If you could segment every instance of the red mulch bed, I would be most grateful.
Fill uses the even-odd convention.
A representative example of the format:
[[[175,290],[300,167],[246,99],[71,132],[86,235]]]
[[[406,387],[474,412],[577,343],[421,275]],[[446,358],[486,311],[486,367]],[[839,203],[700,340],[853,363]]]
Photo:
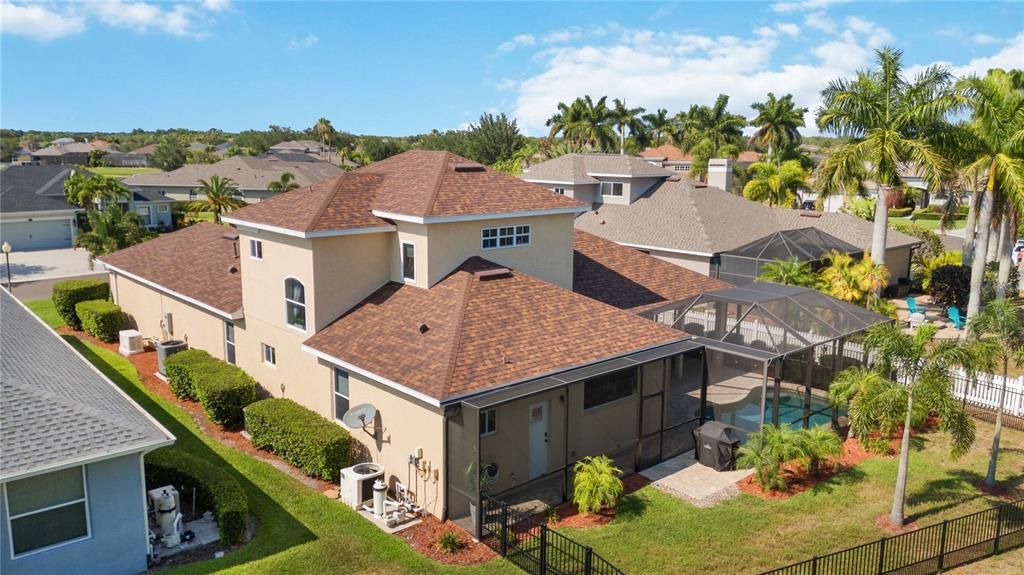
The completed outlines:
[[[885,513],[875,518],[875,524],[881,529],[893,535],[896,535],[917,530],[920,525],[916,522],[905,523],[903,527],[897,526],[890,521],[889,513]]]
[[[496,553],[484,544],[479,542],[474,542],[467,532],[449,521],[442,523],[434,516],[426,515],[420,523],[402,531],[396,535],[408,543],[414,550],[427,557],[440,563],[456,565],[472,565],[486,562],[497,557]],[[454,531],[466,546],[450,555],[437,549],[436,544],[440,537],[449,531]]]
[[[771,500],[785,499],[794,495],[804,492],[846,470],[873,456],[873,454],[865,450],[861,444],[854,438],[849,438],[844,442],[842,455],[837,459],[823,464],[818,476],[809,476],[801,464],[792,462],[783,465],[783,473],[787,482],[787,489],[783,491],[764,491],[752,475],[738,482],[739,489],[745,493]]]
[[[177,399],[171,391],[169,385],[155,375],[157,371],[157,353],[151,350],[125,358],[134,365],[141,380],[147,389],[186,410],[197,424],[203,433],[216,439],[222,443],[264,461],[285,472],[310,487],[322,492],[338,488],[335,484],[309,477],[272,453],[254,448],[249,440],[241,435],[241,430],[233,431],[223,429],[209,421],[198,402]],[[59,333],[71,335],[118,354],[118,344],[103,342],[82,331],[76,331],[66,326],[58,329]]]
[[[589,513],[581,514],[575,504],[567,501],[554,509],[557,516],[557,521],[550,517],[544,517],[549,527],[560,527],[583,528],[595,527],[605,525],[612,521],[615,516],[615,509],[607,509],[597,513]],[[629,494],[651,483],[649,479],[637,473],[628,476],[623,479],[624,489],[624,494]]]

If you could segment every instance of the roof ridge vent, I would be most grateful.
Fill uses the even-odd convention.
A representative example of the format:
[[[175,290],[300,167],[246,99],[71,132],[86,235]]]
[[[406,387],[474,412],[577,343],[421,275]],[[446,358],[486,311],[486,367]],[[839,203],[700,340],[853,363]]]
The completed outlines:
[[[504,277],[511,277],[511,270],[504,267],[497,267],[488,269],[475,271],[474,275],[479,281],[483,281],[492,279],[496,279]]]
[[[823,215],[821,212],[805,210],[800,210],[800,216],[810,218],[819,218]]]
[[[464,162],[453,164],[452,169],[456,172],[480,172],[484,171],[484,167],[482,164],[475,162]]]

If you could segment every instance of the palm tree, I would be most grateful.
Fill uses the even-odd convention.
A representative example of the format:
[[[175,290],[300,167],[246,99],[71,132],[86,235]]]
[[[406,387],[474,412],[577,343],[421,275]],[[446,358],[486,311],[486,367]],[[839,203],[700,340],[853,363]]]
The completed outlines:
[[[686,123],[679,138],[683,151],[689,151],[696,147],[703,141],[711,142],[712,155],[717,155],[721,153],[723,146],[729,145],[738,146],[743,140],[742,130],[747,124],[746,117],[728,112],[727,108],[730,96],[721,93],[712,106],[701,105],[692,107],[686,115]]]
[[[286,171],[282,173],[279,180],[268,183],[267,190],[274,193],[281,193],[293,190],[299,188],[300,186],[292,173]]]
[[[748,199],[759,202],[767,202],[770,206],[783,207],[792,207],[797,200],[797,191],[809,187],[807,173],[798,160],[791,160],[780,164],[761,162],[756,162],[750,166],[749,171],[754,177],[743,187],[743,195]]]
[[[208,181],[199,179],[200,186],[195,190],[204,196],[203,199],[194,200],[188,203],[188,210],[194,212],[209,211],[214,213],[215,222],[220,223],[221,214],[244,206],[245,204],[234,182],[231,178],[214,175]]]
[[[102,211],[96,210],[87,211],[87,219],[90,225],[90,230],[79,234],[76,239],[75,245],[86,250],[94,257],[108,254],[141,242],[151,235],[142,228],[137,214],[124,211],[120,206],[115,204]]]
[[[815,427],[801,429],[798,433],[797,448],[800,457],[804,459],[807,472],[812,476],[816,476],[820,473],[822,460],[840,455],[843,451],[842,441],[830,425],[820,425]]]
[[[890,274],[885,266],[874,263],[869,254],[865,254],[860,260],[856,260],[848,254],[833,250],[829,255],[821,258],[828,261],[829,265],[821,270],[820,275],[822,282],[826,286],[826,291],[833,297],[871,309],[875,306],[876,295],[887,283]]]
[[[904,333],[894,321],[869,328],[864,341],[866,350],[876,358],[873,368],[853,367],[839,373],[830,387],[830,398],[834,405],[849,404],[851,432],[863,442],[874,432],[880,432],[887,438],[903,427],[896,484],[890,518],[892,525],[902,527],[905,519],[904,510],[909,463],[911,429],[915,422],[921,423],[929,413],[936,413],[941,419],[940,429],[951,436],[951,456],[957,458],[966,453],[974,441],[974,422],[953,398],[951,372],[955,367],[970,367],[972,360],[970,352],[957,340],[935,340],[937,327],[931,323],[920,326],[913,335]],[[891,380],[889,375],[896,375],[904,384]]]
[[[744,468],[754,467],[756,480],[761,487],[768,490],[784,490],[787,485],[781,469],[782,464],[801,455],[799,433],[786,424],[778,425],[768,424],[763,426],[759,432],[750,433],[747,440],[738,450],[737,466]]]
[[[666,138],[673,133],[675,126],[673,119],[669,116],[667,109],[658,109],[656,112],[643,115],[643,119],[649,127],[655,146],[660,146],[665,143]]]
[[[88,211],[97,208],[102,209],[109,204],[116,204],[119,200],[129,198],[132,193],[118,179],[95,175],[86,175],[74,169],[64,183],[64,190],[68,203],[81,207]]]
[[[642,107],[632,108],[627,107],[625,101],[616,98],[612,101],[614,105],[610,112],[610,116],[611,120],[618,130],[619,138],[619,151],[620,155],[624,155],[625,141],[625,132],[627,128],[633,136],[642,131],[642,122],[639,116],[646,110]]]
[[[983,310],[969,320],[971,335],[980,344],[978,353],[991,364],[1001,361],[1003,378],[999,396],[993,440],[985,483],[991,488],[995,485],[997,463],[1007,389],[1009,364],[1012,359],[1018,367],[1024,367],[1024,325],[1021,321],[1020,312],[1014,303],[1006,299],[991,301]]]
[[[769,262],[764,265],[761,272],[756,281],[763,282],[770,282],[779,284],[813,288],[819,284],[820,278],[812,269],[810,262],[801,260],[795,256],[790,258]]]
[[[323,117],[319,118],[314,126],[314,130],[317,134],[323,147],[327,152],[329,158],[331,149],[330,144],[336,131],[329,120]]]
[[[591,149],[606,150],[611,149],[615,139],[612,124],[612,113],[606,104],[607,96],[602,97],[595,103],[588,94],[582,99],[577,100],[580,111],[579,121],[573,129],[582,144],[588,145]]]
[[[822,91],[823,105],[817,112],[817,122],[822,131],[850,139],[834,147],[820,177],[837,182],[850,181],[866,169],[868,178],[877,183],[878,192],[875,210],[871,254],[877,264],[884,264],[888,213],[885,199],[890,188],[900,184],[898,169],[900,165],[914,164],[932,191],[939,188],[946,163],[940,154],[917,133],[921,128],[938,124],[955,105],[955,100],[949,90],[952,76],[945,67],[931,66],[916,76],[912,83],[906,81],[902,74],[902,51],[887,47],[876,52],[878,69],[859,72],[854,80],[835,79]]]
[[[1024,161],[1021,156],[1024,145],[1024,90],[1020,89],[1018,75],[994,68],[983,79],[973,75],[960,81],[956,87],[967,108],[973,112],[972,120],[964,125],[965,145],[975,151],[973,160],[963,171],[966,179],[986,182],[979,210],[971,273],[971,286],[967,309],[967,318],[978,313],[981,302],[981,289],[989,243],[989,234],[997,204],[1024,201]],[[966,230],[970,235],[974,230]]]
[[[802,139],[798,128],[805,126],[804,116],[808,110],[804,108],[796,108],[791,93],[778,100],[773,93],[769,92],[765,102],[755,102],[750,106],[759,113],[749,124],[758,128],[751,137],[752,141],[758,142],[768,147],[768,157],[781,161],[782,151],[792,146],[798,145]]]

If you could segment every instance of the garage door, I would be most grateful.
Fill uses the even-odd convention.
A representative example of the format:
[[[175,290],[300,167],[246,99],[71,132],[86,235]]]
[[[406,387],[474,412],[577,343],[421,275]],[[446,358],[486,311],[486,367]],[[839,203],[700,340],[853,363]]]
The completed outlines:
[[[10,243],[14,250],[21,251],[50,249],[67,248],[72,247],[71,225],[69,220],[52,220],[50,221],[18,222],[0,223],[0,241],[6,241]]]

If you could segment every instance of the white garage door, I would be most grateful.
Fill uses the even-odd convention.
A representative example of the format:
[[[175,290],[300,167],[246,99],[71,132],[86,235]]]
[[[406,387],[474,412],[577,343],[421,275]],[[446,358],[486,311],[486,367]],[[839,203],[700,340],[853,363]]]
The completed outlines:
[[[67,248],[72,247],[72,239],[71,224],[69,220],[51,220],[49,221],[15,222],[0,223],[0,241],[6,241],[10,243],[14,250],[22,251]]]

